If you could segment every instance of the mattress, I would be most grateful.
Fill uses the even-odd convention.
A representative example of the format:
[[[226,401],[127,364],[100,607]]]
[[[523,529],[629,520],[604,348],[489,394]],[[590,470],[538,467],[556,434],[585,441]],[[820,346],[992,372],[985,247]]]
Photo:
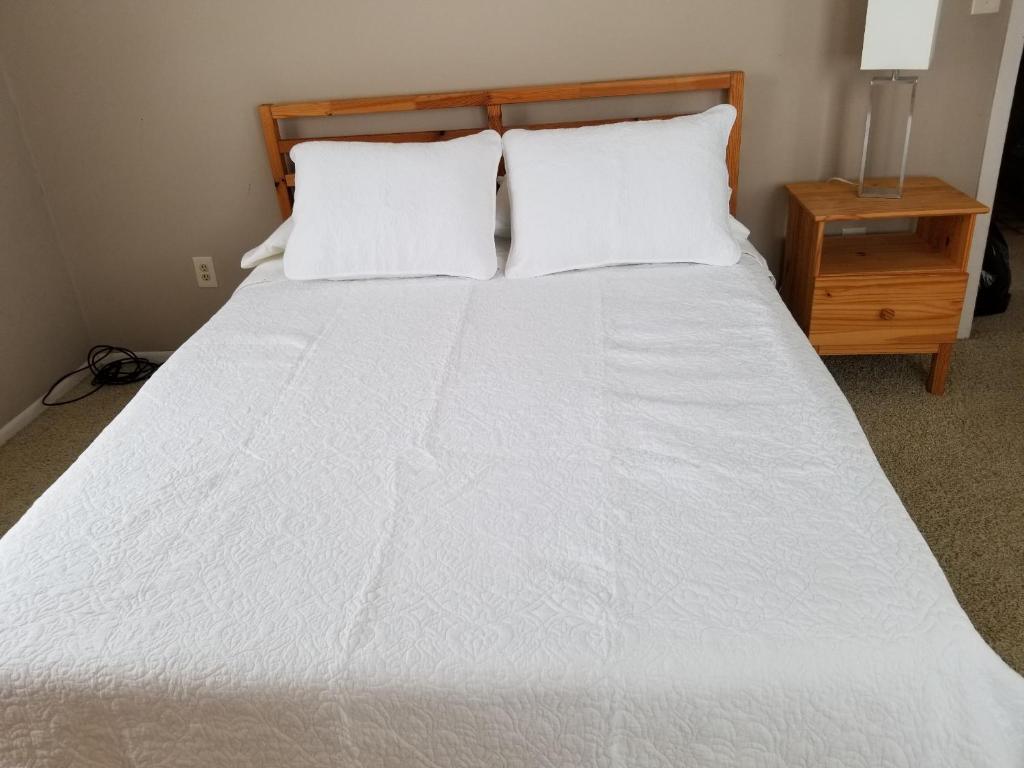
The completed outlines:
[[[686,265],[617,267],[524,280],[409,279],[289,283],[274,263],[261,268],[199,332],[179,349],[80,458],[0,542],[0,766],[684,766],[1024,766],[1024,684],[978,636],[879,466],[849,406],[781,303],[761,262],[749,255],[733,268]]]

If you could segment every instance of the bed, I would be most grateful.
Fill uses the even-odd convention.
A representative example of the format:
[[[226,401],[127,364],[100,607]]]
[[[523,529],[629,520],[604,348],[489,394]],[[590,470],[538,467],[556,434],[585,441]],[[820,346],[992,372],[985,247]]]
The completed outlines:
[[[259,266],[221,310],[166,363],[83,455],[0,542],[0,766],[655,766],[1024,766],[1024,683],[980,639],[877,463],[848,404],[785,308],[757,251],[747,242],[739,265],[726,268],[687,264],[610,267],[525,280],[436,278],[334,282],[287,281],[278,259]],[[731,73],[691,81],[738,99]],[[272,166],[283,212],[291,201],[287,169]]]

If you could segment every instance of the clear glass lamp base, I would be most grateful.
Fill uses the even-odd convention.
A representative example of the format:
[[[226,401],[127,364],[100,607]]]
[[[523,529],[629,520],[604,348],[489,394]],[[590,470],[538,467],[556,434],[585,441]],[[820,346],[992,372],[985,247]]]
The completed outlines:
[[[902,197],[918,78],[903,76],[896,70],[888,76],[876,76],[871,79],[858,188],[858,196],[868,198],[886,198],[897,199]],[[883,158],[893,155],[896,149],[900,150],[899,161],[899,175],[895,178],[885,178],[886,185],[879,185],[866,178],[869,163],[876,167]],[[899,145],[899,120],[890,118],[887,124],[876,117],[873,123],[873,113],[883,107],[902,102],[907,103],[905,128]]]

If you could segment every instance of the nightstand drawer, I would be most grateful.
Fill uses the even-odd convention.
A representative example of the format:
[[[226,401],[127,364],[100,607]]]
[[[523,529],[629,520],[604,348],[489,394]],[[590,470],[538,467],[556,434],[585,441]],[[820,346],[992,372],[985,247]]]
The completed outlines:
[[[840,277],[819,277],[814,288],[809,337],[812,345],[824,347],[872,347],[882,345],[903,345],[909,347],[955,341],[968,276],[963,273],[932,273],[904,275],[848,275]]]

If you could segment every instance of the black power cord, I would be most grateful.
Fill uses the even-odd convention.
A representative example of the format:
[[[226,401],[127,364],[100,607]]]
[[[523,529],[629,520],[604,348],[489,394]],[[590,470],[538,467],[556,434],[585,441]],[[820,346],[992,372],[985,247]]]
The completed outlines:
[[[107,345],[96,345],[90,349],[85,366],[65,374],[52,385],[42,400],[44,406],[58,406],[76,402],[88,397],[106,385],[121,385],[130,384],[146,380],[156,371],[160,364],[139,356],[129,349]],[[83,395],[70,399],[58,401],[47,400],[56,388],[65,380],[87,370],[94,374],[91,383],[95,387]],[[105,362],[111,355],[118,355],[115,359]]]

